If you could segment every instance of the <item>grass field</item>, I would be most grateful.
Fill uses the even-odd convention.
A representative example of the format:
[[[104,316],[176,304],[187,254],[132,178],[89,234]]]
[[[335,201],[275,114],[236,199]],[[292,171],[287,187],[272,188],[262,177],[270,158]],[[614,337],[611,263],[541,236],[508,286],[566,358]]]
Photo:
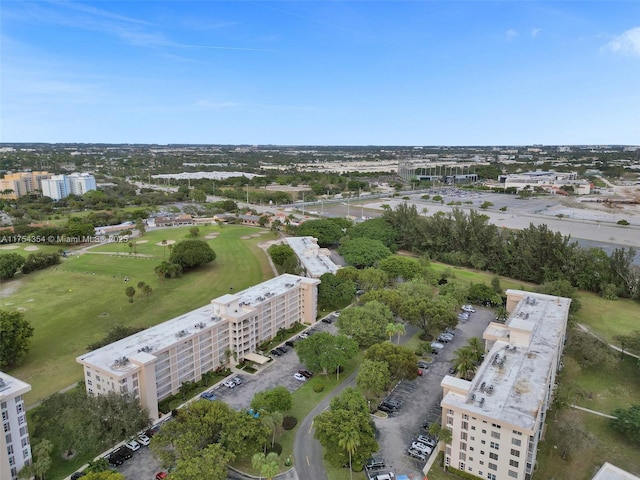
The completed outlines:
[[[150,257],[137,256],[126,253],[119,256],[87,253],[64,259],[61,265],[4,283],[3,288],[16,291],[1,299],[3,309],[24,309],[26,317],[35,328],[30,351],[21,364],[9,373],[31,384],[33,390],[25,396],[26,404],[32,404],[71,384],[82,379],[82,370],[75,358],[86,351],[86,345],[102,338],[109,328],[116,324],[146,327],[152,326],[194,309],[229,291],[231,286],[237,292],[274,276],[266,256],[256,244],[276,237],[270,232],[257,238],[245,239],[240,238],[264,230],[238,226],[200,227],[201,239],[208,233],[217,232],[220,236],[208,241],[218,256],[213,263],[199,268],[178,279],[159,280],[153,270],[169,252],[154,244],[163,240],[181,241],[188,235],[190,227],[155,230],[134,241],[147,240],[148,243],[138,244],[138,253],[144,253]],[[139,291],[130,305],[124,288],[137,285],[141,280],[153,287],[153,293],[147,299]],[[89,251],[107,251],[115,246],[97,246]]]

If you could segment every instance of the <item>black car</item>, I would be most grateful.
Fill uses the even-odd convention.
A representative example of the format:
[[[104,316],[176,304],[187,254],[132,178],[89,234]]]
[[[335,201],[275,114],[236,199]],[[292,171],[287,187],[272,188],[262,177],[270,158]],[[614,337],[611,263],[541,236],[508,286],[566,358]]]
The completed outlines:
[[[272,349],[270,353],[275,356],[279,356],[283,353],[281,351],[277,349]]]
[[[324,323],[331,324],[333,320],[331,316],[326,316],[328,317],[324,317],[321,321]]]
[[[84,472],[76,472],[72,474],[70,478],[72,480],[77,480],[86,475]]]
[[[286,353],[288,351],[288,347],[282,346],[278,347],[275,349],[277,350],[282,354]]]
[[[294,342],[290,340],[285,342],[285,345],[292,348],[294,347]]]
[[[380,457],[370,457],[365,465],[365,468],[370,470],[373,469],[380,469],[386,467],[384,458]]]
[[[390,406],[384,404],[380,404],[378,407],[378,410],[382,411],[389,414],[393,414],[396,413],[396,409]]]
[[[130,449],[124,447],[120,447],[112,453],[120,457],[124,460],[128,460],[128,459],[132,458],[132,453]]]
[[[124,459],[122,457],[112,454],[107,457],[107,459],[108,463],[113,466],[119,466],[123,464],[124,463]]]

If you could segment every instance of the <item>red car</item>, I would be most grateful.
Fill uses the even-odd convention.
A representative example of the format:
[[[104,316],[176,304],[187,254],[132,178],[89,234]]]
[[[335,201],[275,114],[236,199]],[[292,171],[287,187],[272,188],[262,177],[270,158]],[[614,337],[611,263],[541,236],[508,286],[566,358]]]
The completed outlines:
[[[160,472],[156,474],[155,479],[158,480],[163,480],[167,478],[168,474],[165,472]]]
[[[424,375],[423,374],[423,371],[420,369],[417,370],[417,375],[420,376]]]

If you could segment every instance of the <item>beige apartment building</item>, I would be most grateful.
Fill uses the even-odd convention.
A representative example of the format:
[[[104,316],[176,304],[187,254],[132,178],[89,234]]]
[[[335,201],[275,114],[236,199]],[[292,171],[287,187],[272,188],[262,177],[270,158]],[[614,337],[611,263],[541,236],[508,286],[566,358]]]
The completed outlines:
[[[31,463],[31,453],[30,442],[27,425],[26,409],[24,404],[23,395],[31,390],[31,385],[0,371],[0,411],[2,419],[3,431],[0,437],[0,480],[16,480],[21,469]]]
[[[564,343],[570,299],[516,290],[507,290],[507,309],[510,315],[506,324],[492,323],[484,330],[485,357],[472,382],[446,375],[441,383],[443,389],[442,412],[442,426],[452,430],[452,440],[445,448],[445,462],[449,466],[486,480],[531,479],[536,460],[538,442],[542,438],[546,413],[551,401]]]
[[[295,322],[312,323],[316,321],[318,280],[285,274],[237,293],[227,294],[213,300],[210,304],[78,357],[77,362],[83,365],[86,389],[89,394],[98,395],[112,391],[123,394],[128,393],[135,395],[148,410],[152,418],[159,418],[157,402],[177,392],[184,381],[198,381],[202,374],[228,364],[231,360],[256,359],[255,351],[258,345],[273,338],[279,329],[291,327]]]
[[[2,179],[0,179],[0,197],[10,199],[16,199],[36,190],[42,191],[42,180],[48,179],[52,177],[51,173],[44,171],[34,171],[32,172],[28,172],[6,173]],[[5,191],[9,193],[1,193]]]

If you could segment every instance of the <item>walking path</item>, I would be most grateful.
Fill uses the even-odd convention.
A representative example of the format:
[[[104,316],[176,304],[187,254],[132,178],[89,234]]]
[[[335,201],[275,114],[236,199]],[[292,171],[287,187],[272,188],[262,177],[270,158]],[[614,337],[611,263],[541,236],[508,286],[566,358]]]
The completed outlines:
[[[615,345],[607,343],[607,342],[594,333],[586,326],[582,324],[578,323],[576,325],[584,332],[596,338],[603,343],[607,345],[612,349],[624,354],[635,358],[640,360],[640,355],[634,354],[623,349]]]
[[[571,407],[575,409],[579,410],[593,414],[603,417],[611,419],[616,419],[617,417],[607,414],[600,412],[575,405],[572,404]]]

